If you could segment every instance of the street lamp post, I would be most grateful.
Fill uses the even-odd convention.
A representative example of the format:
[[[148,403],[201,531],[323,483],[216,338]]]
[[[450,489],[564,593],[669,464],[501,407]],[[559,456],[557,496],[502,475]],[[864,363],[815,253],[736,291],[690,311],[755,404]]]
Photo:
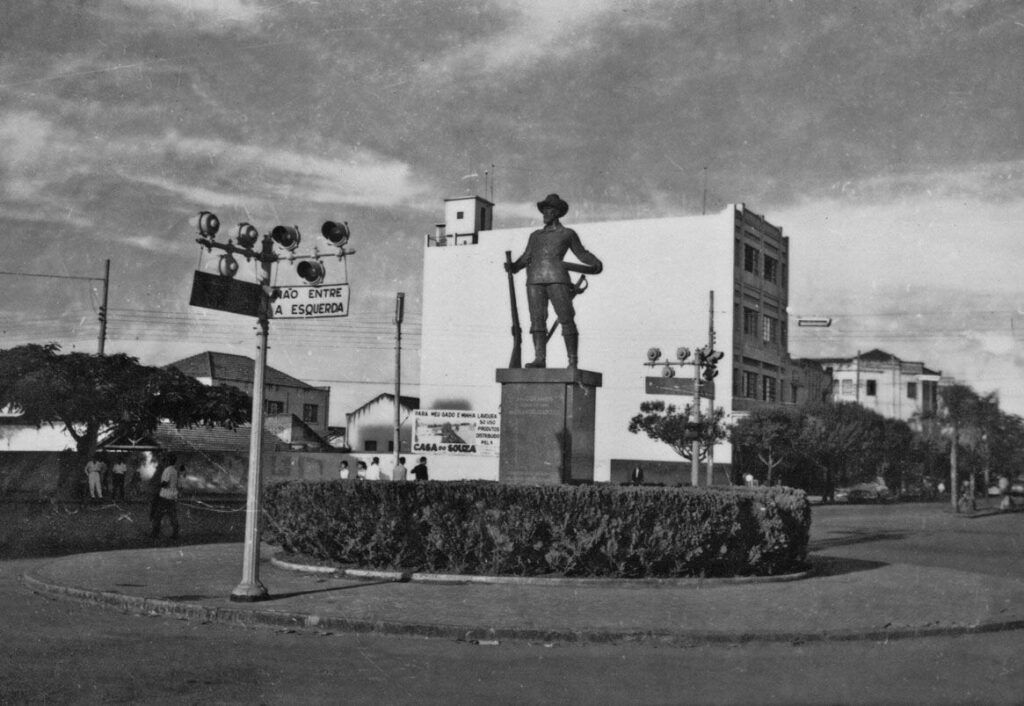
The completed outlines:
[[[197,242],[208,251],[216,249],[224,252],[218,264],[219,277],[198,279],[201,273],[197,272],[193,287],[192,304],[257,317],[257,354],[254,365],[252,405],[242,579],[230,596],[231,601],[252,602],[267,599],[268,592],[259,579],[260,507],[262,484],[264,393],[271,307],[277,293],[271,286],[274,265],[283,259],[296,263],[296,274],[312,288],[323,284],[326,271],[322,261],[328,257],[314,250],[312,255],[296,255],[295,251],[302,239],[298,227],[278,225],[261,240],[257,229],[248,223],[239,224],[233,231],[234,238],[223,244],[214,240],[221,224],[214,214],[203,210],[195,221],[199,235]],[[350,233],[347,223],[326,221],[320,232],[327,241],[338,248],[337,259],[342,260],[356,251],[346,248]],[[259,284],[233,281],[239,267],[235,255],[256,261],[260,265]],[[347,315],[347,296],[339,314],[332,305],[329,315]],[[275,244],[287,251],[287,256],[275,252]],[[260,250],[254,249],[259,240]]]

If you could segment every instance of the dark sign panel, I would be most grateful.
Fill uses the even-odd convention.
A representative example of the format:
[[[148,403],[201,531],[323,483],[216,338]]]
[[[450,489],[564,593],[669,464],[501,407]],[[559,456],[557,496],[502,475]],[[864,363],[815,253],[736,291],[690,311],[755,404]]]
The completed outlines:
[[[192,306],[207,308],[258,318],[261,299],[265,296],[260,285],[227,277],[195,271],[190,302]]]
[[[670,395],[684,395],[693,396],[693,378],[645,377],[645,392],[649,394]],[[700,396],[709,399],[714,396],[714,382],[701,381],[700,388]]]

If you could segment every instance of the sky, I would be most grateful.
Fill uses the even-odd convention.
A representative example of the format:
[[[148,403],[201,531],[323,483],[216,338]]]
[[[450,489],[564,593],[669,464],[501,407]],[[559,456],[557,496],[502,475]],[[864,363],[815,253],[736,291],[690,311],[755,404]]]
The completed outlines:
[[[791,354],[807,357],[851,356],[877,347],[999,396],[1004,411],[1024,415],[1024,284],[1015,266],[1024,261],[1024,5],[1017,0],[810,1],[496,0],[490,2],[389,0],[22,0],[0,4],[0,333],[4,346],[55,340],[66,350],[96,351],[104,260],[111,260],[106,349],[160,365],[206,349],[255,355],[253,320],[188,306],[193,271],[216,267],[216,253],[201,252],[189,219],[202,209],[214,212],[226,226],[246,220],[265,233],[278,224],[299,225],[305,249],[326,219],[349,222],[355,256],[329,263],[328,281],[349,281],[352,293],[350,317],[271,324],[270,365],[332,391],[331,425],[344,425],[343,413],[394,387],[395,298],[406,293],[402,362],[403,394],[417,394],[424,235],[443,219],[443,198],[471,194],[494,196],[496,229],[539,224],[534,202],[555,191],[572,205],[565,223],[701,214],[740,202],[783,228],[791,243],[790,314],[833,318],[830,329],[791,327]]]

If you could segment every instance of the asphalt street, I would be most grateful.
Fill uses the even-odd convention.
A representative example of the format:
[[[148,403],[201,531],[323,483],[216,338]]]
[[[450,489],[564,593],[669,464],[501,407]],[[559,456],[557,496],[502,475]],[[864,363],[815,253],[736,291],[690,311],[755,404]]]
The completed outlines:
[[[21,583],[20,575],[51,559],[0,562],[0,586],[5,618],[0,624],[0,703],[476,703],[735,703],[739,704],[1024,703],[1024,662],[1021,631],[880,641],[721,644],[686,647],[651,644],[571,644],[507,641],[492,645],[453,640],[240,627],[130,614],[33,594]],[[911,566],[951,568],[1005,578],[1024,578],[1024,562],[1020,557],[1024,513],[968,519],[949,518],[931,506],[815,508],[813,546],[817,556]]]

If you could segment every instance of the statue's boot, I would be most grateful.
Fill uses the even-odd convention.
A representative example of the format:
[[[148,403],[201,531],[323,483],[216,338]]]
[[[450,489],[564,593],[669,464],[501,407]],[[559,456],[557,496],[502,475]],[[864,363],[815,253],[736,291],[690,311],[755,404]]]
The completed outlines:
[[[532,336],[535,352],[535,360],[525,365],[526,368],[546,368],[546,349],[547,337],[545,333],[536,333]]]
[[[569,334],[563,336],[565,341],[568,361],[568,369],[576,370],[578,366],[578,344],[579,338],[578,334]]]

